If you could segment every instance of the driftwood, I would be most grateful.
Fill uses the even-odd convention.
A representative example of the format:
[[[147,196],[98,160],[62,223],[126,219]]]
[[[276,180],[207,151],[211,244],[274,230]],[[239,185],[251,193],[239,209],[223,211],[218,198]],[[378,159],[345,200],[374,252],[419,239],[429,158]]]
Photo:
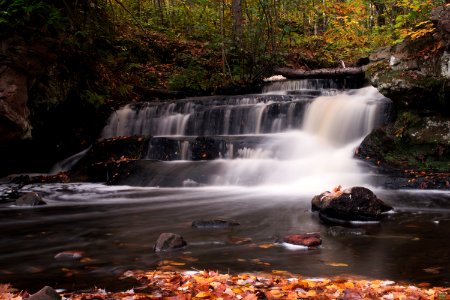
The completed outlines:
[[[277,68],[274,70],[274,74],[278,74],[283,76],[289,79],[293,79],[312,78],[312,77],[319,78],[339,77],[344,76],[364,76],[364,71],[362,67],[349,67],[347,68],[329,68],[319,69],[307,71],[295,69],[285,68]]]

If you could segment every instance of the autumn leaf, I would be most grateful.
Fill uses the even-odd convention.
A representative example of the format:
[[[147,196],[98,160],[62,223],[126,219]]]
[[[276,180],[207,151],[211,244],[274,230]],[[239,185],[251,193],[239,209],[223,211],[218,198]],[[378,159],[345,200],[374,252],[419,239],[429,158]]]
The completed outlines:
[[[264,249],[266,249],[271,248],[275,245],[273,244],[262,244],[257,247]]]
[[[332,262],[334,263],[327,263],[326,265],[334,267],[347,267],[350,265],[343,263],[338,263]]]

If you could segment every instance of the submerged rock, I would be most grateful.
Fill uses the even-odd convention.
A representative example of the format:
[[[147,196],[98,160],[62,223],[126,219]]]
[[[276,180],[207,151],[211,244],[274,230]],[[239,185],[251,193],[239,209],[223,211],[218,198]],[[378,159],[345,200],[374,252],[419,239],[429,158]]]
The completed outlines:
[[[173,233],[161,233],[154,246],[155,253],[156,252],[160,252],[171,251],[179,249],[185,247],[187,244],[183,237],[177,234]]]
[[[322,241],[319,233],[303,233],[301,234],[291,234],[284,237],[283,237],[282,241],[286,243],[299,246],[312,247],[316,247],[322,244]]]
[[[53,288],[49,286],[46,286],[34,294],[31,295],[26,299],[31,300],[59,300],[62,298]]]
[[[366,234],[366,230],[362,228],[350,228],[339,226],[333,226],[328,229],[327,233],[332,236],[336,237],[343,236],[360,236]]]
[[[319,211],[319,215],[321,219],[327,222],[340,223],[339,221],[379,221],[382,217],[382,213],[393,209],[392,207],[386,204],[376,196],[373,192],[366,188],[362,187],[354,187],[341,191],[340,186],[332,192],[327,191],[313,197],[312,202],[312,211]]]
[[[28,192],[30,193],[26,193],[17,199],[15,203],[17,207],[18,206],[34,206],[47,204],[43,201],[41,197],[38,193],[34,192]]]
[[[212,228],[228,228],[240,225],[240,223],[236,221],[227,219],[216,218],[218,219],[198,220],[196,220],[192,222],[192,227],[197,228],[207,228],[205,229]]]
[[[81,259],[83,256],[83,252],[79,251],[64,251],[56,254],[54,258],[59,261],[73,261]]]

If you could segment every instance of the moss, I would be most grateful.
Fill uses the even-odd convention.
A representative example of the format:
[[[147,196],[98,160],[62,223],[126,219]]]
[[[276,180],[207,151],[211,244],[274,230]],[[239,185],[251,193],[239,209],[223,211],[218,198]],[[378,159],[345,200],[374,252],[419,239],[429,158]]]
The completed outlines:
[[[366,74],[366,78],[368,79],[372,78],[378,73],[382,71],[384,72],[389,70],[389,63],[388,65],[387,61],[377,61],[379,62],[375,62],[368,65],[365,72]]]

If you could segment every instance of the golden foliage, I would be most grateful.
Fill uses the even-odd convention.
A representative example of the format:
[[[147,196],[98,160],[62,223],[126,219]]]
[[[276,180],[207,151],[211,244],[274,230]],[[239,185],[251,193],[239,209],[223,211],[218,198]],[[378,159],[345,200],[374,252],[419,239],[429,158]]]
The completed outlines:
[[[432,288],[427,284],[421,284],[417,286],[397,284],[391,281],[373,280],[311,279],[296,276],[288,277],[290,273],[284,273],[278,270],[272,274],[242,274],[232,275],[209,271],[189,272],[175,272],[153,271],[127,272],[127,277],[134,277],[141,283],[142,287],[122,293],[109,293],[102,290],[95,290],[90,293],[72,293],[64,295],[69,300],[106,299],[165,299],[169,300],[204,299],[228,300],[237,299],[255,300],[260,299],[450,299],[450,288]],[[152,292],[142,293],[138,292],[139,288]]]

